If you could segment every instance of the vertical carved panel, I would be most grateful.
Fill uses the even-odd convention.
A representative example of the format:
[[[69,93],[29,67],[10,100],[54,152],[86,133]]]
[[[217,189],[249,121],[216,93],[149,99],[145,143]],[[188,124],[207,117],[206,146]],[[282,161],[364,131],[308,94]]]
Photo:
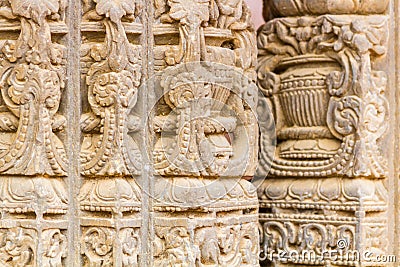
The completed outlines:
[[[83,1],[83,19],[81,27],[84,42],[81,49],[82,83],[82,91],[85,96],[83,109],[85,112],[81,118],[80,124],[83,136],[83,141],[80,155],[81,161],[81,173],[85,178],[80,194],[80,202],[83,232],[81,242],[84,266],[137,266],[140,248],[138,240],[138,229],[140,222],[141,192],[134,178],[140,175],[142,165],[141,152],[132,134],[141,128],[141,119],[133,113],[137,103],[142,73],[142,49],[138,42],[143,27],[138,18],[140,7],[137,1],[97,1]],[[131,224],[135,227],[122,228]],[[101,218],[100,224],[97,218]]]
[[[155,134],[153,158],[156,175],[154,198],[156,240],[154,250],[155,264],[165,266],[257,266],[258,240],[256,231],[246,236],[247,228],[257,229],[257,201],[254,189],[251,184],[240,178],[253,176],[256,167],[258,130],[254,113],[257,100],[257,89],[255,85],[255,35],[250,22],[250,13],[243,1],[201,0],[174,0],[170,1],[154,1],[156,21],[153,30],[155,41],[154,55],[156,75],[155,87],[158,101],[154,109],[154,119],[151,124]]]
[[[385,73],[374,68],[387,54],[388,18],[384,15],[371,15],[384,12],[387,2],[365,1],[348,1],[342,5],[333,1],[322,1],[321,5],[306,1],[293,1],[266,1],[266,19],[271,19],[260,29],[258,39],[259,52],[258,83],[265,96],[260,102],[261,106],[267,106],[273,110],[274,116],[265,120],[275,120],[277,137],[276,141],[265,134],[261,134],[260,174],[269,176],[259,190],[262,211],[260,217],[263,240],[262,248],[266,255],[282,250],[308,251],[320,256],[310,261],[290,256],[287,263],[306,264],[317,264],[319,258],[325,260],[320,264],[327,265],[328,261],[336,265],[355,265],[355,261],[340,259],[327,259],[322,252],[329,250],[339,250],[339,243],[345,240],[349,250],[361,253],[368,251],[384,255],[386,248],[385,242],[369,243],[370,230],[364,226],[369,225],[386,236],[386,225],[387,193],[381,178],[387,178],[388,168],[380,143],[387,130],[389,114],[388,101],[385,96],[387,81]],[[276,142],[277,146],[275,153],[267,147]],[[270,259],[278,265],[283,264],[283,259]]]
[[[63,38],[67,32],[65,21],[65,1],[53,0],[35,1],[11,0],[0,3],[0,92],[0,186],[1,216],[0,231],[0,266],[62,266],[65,259],[67,242],[65,238],[66,221],[65,216],[68,206],[68,196],[63,178],[67,175],[67,160],[62,136],[66,125],[66,120],[60,107],[65,86],[65,73],[66,51]]]

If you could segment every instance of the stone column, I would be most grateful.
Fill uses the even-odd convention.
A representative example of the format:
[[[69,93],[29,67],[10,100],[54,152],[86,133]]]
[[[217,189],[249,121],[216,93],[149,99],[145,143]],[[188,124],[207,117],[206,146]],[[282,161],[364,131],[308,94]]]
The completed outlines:
[[[256,71],[256,34],[250,22],[250,12],[242,0],[5,0],[0,2],[0,261],[0,267],[54,267],[215,266],[259,266],[258,201],[256,191],[249,181],[255,173],[258,154],[258,130],[255,111],[257,100]]]
[[[257,159],[258,130],[256,120],[257,88],[255,82],[256,43],[254,31],[250,23],[250,14],[243,0],[228,1],[222,0],[200,0],[194,1],[180,0],[176,1],[155,1],[155,23],[153,28],[155,68],[154,86],[156,95],[150,126],[156,136],[151,140],[155,175],[154,194],[154,258],[156,266],[258,266],[258,236],[257,219],[258,204],[255,188],[243,178],[254,176]]]
[[[62,38],[68,33],[65,21],[65,6],[61,4],[45,5],[23,1],[3,1],[1,5],[0,76],[0,89],[1,93],[0,110],[0,197],[1,209],[0,232],[0,266],[60,266],[66,256],[67,248],[67,234],[68,222],[65,215],[68,210],[69,196],[66,184],[63,178],[68,175],[69,170],[65,145],[66,140],[61,133],[66,126],[65,110],[60,103],[64,97],[65,80],[66,44]]]
[[[390,114],[386,74],[382,70],[386,70],[388,42],[388,18],[385,14],[388,1],[324,1],[293,0],[285,1],[265,0],[264,13],[267,23],[261,27],[258,36],[259,59],[258,70],[258,85],[265,95],[260,104],[260,110],[272,109],[273,116],[260,114],[263,120],[275,125],[276,139],[261,131],[260,176],[269,176],[258,190],[260,205],[261,253],[265,266],[306,266],[310,265],[327,266],[382,266],[386,264],[375,261],[377,255],[387,255],[387,226],[388,192],[384,185],[388,175],[387,154],[381,148],[387,131]],[[276,150],[271,149],[276,143]]]

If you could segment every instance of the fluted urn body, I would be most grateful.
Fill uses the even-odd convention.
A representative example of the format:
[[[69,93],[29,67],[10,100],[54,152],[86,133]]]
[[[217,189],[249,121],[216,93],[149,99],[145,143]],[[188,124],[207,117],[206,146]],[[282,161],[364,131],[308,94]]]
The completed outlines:
[[[278,96],[279,102],[282,107],[283,114],[285,121],[285,125],[282,129],[278,131],[278,139],[282,141],[279,147],[279,153],[282,158],[331,158],[336,152],[340,143],[331,133],[327,125],[327,111],[330,97],[327,82],[327,76],[333,71],[339,70],[338,64],[334,61],[326,57],[316,56],[298,56],[282,62],[279,67],[281,72]]]

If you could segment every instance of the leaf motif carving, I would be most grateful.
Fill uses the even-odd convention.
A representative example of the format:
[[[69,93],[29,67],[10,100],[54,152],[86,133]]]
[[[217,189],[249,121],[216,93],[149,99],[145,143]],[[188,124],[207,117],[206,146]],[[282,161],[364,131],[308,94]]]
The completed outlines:
[[[184,24],[188,23],[192,23],[198,20],[201,21],[207,21],[209,16],[209,12],[208,7],[209,0],[169,0],[168,2],[171,9],[169,14],[171,18],[181,21]]]
[[[45,17],[54,13],[58,12],[60,5],[58,0],[11,0],[11,6],[14,14],[22,16],[26,18],[33,19],[37,23],[41,25],[44,21]]]
[[[99,15],[105,15],[105,16],[110,18],[111,21],[117,24],[119,24],[122,17],[129,14],[133,14],[135,12],[135,8],[136,6],[135,1],[131,0],[97,0],[96,10]]]

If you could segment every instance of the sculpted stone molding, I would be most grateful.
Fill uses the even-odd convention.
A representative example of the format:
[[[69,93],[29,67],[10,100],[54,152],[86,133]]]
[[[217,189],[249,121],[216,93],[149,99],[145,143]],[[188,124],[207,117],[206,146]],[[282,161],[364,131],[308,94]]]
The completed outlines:
[[[256,190],[248,180],[255,174],[258,154],[258,129],[255,111],[258,99],[256,81],[256,35],[251,23],[250,13],[243,0],[3,0],[0,6],[0,266],[41,267],[82,266],[92,267],[121,266],[259,266],[258,202]]]
[[[380,14],[385,12],[389,2],[389,0],[345,0],[341,1],[333,0],[264,0],[264,16],[267,21],[276,17],[282,17],[299,16],[312,15],[333,14],[337,15],[346,14]]]
[[[81,174],[86,178],[81,188],[79,198],[82,215],[81,227],[82,231],[81,242],[81,253],[83,257],[83,266],[138,266],[138,256],[140,252],[139,231],[141,223],[140,213],[141,207],[141,192],[134,178],[140,175],[142,167],[141,153],[137,144],[130,134],[140,129],[141,121],[139,117],[132,115],[132,111],[137,103],[142,74],[141,47],[130,42],[128,34],[132,33],[131,28],[138,25],[134,22],[140,8],[135,1],[121,1],[98,0],[94,1],[84,1],[84,12],[81,30],[85,41],[82,46],[81,60],[82,76],[86,84],[87,94],[87,102],[83,109],[91,108],[88,113],[82,114],[80,124],[84,136],[80,155],[81,161]],[[100,38],[104,38],[104,42],[98,42]],[[101,218],[99,222],[99,213]]]
[[[155,264],[162,266],[258,266],[257,230],[252,223],[229,224],[225,226],[221,221],[221,226],[217,228],[210,226],[205,222],[203,227],[192,225],[188,221],[189,225],[169,227],[156,227],[155,258]],[[188,231],[188,227],[195,227],[194,234]]]
[[[12,213],[22,213],[35,211],[32,202],[42,198],[47,204],[46,213],[66,213],[67,196],[62,181],[57,179],[40,178],[42,176],[54,177],[66,175],[67,162],[64,146],[57,134],[64,129],[66,121],[65,117],[58,113],[62,90],[64,86],[64,53],[65,47],[53,41],[49,24],[59,22],[63,13],[64,3],[57,1],[48,1],[44,2],[34,1],[30,3],[18,0],[3,3],[1,9],[0,16],[8,22],[20,21],[20,31],[18,39],[4,39],[0,42],[1,52],[0,79],[1,97],[2,95],[0,118],[1,145],[0,152],[0,173],[4,175],[18,175],[19,177],[5,177],[1,179],[1,188],[0,198],[3,202],[5,210]],[[18,178],[22,176],[35,176],[39,178]],[[43,194],[34,194],[41,187]]]
[[[63,91],[65,87],[65,68],[66,50],[61,37],[66,34],[65,15],[66,2],[57,0],[35,1],[11,0],[0,2],[0,29],[1,33],[0,48],[0,88],[1,92],[0,109],[0,190],[1,215],[0,230],[0,266],[39,266],[63,266],[66,255],[67,241],[65,235],[66,223],[64,217],[68,208],[68,195],[63,179],[67,174],[67,157],[63,142],[63,132],[66,126],[66,119],[60,110]]]
[[[167,1],[155,1],[155,15],[158,20],[154,27],[155,43],[156,70],[160,71],[157,75],[156,92],[160,97],[155,109],[155,116],[151,124],[156,135],[153,156],[155,172],[161,177],[156,177],[154,197],[155,223],[155,240],[154,249],[155,265],[168,266],[258,266],[258,240],[256,211],[258,206],[255,189],[249,182],[240,179],[244,176],[253,177],[256,167],[258,129],[256,122],[255,110],[257,102],[257,89],[255,85],[255,36],[249,20],[250,13],[243,1],[203,0],[171,0]],[[173,35],[166,46],[162,36],[167,33]]]
[[[140,244],[139,228],[123,227],[118,230],[118,235],[113,227],[93,226],[91,227],[85,227],[83,230],[83,234],[81,240],[81,252],[84,257],[83,264],[82,266],[114,266],[117,261],[120,266],[126,267],[138,266],[138,257],[140,250]]]
[[[185,175],[221,176],[228,168],[229,159],[235,156],[234,147],[226,137],[230,133],[234,133],[237,128],[244,127],[249,136],[248,141],[253,142],[257,138],[255,117],[251,110],[255,108],[257,94],[255,86],[251,80],[254,76],[254,60],[249,62],[244,51],[248,48],[253,49],[250,44],[254,43],[249,26],[247,11],[245,5],[240,5],[235,8],[243,15],[228,27],[215,22],[210,14],[210,8],[217,8],[212,4],[225,5],[228,3],[203,1],[191,2],[169,1],[170,10],[164,17],[168,15],[170,19],[179,21],[179,46],[171,46],[164,50],[165,56],[166,68],[160,80],[164,93],[165,109],[173,110],[166,116],[156,116],[155,121],[155,131],[160,132],[164,141],[160,140],[154,150],[156,169],[161,175]],[[164,155],[170,143],[166,132],[173,132],[179,130],[177,144],[179,152],[172,167],[167,161],[171,161],[171,155]],[[207,28],[227,34],[226,28],[230,29],[225,42],[233,47],[230,51],[222,44],[214,44],[206,34]],[[255,151],[249,151],[250,157],[246,158],[235,159],[236,164],[248,164],[248,173],[250,177],[255,168],[254,161]],[[173,120],[177,123],[176,128],[168,129],[164,122]],[[235,116],[226,116],[228,108],[236,112]],[[198,63],[201,61],[218,63],[213,65]],[[254,57],[253,50],[249,50],[250,60]],[[208,151],[213,151],[214,155],[206,155]],[[206,27],[210,22],[213,27]],[[236,175],[228,172],[227,176]],[[250,74],[250,79],[244,76]],[[219,60],[225,56],[225,60]]]
[[[258,73],[258,85],[265,97],[259,100],[259,111],[260,121],[265,122],[260,136],[260,167],[257,175],[268,177],[258,189],[260,204],[261,256],[264,265],[272,262],[276,266],[290,265],[353,266],[366,263],[365,258],[355,257],[371,251],[377,255],[387,255],[387,192],[383,180],[388,177],[388,167],[381,144],[388,128],[389,106],[386,96],[387,84],[386,73],[378,70],[379,62],[386,56],[388,44],[388,16],[376,14],[385,12],[388,1],[290,1],[265,1],[265,16],[268,22],[260,28],[258,35],[259,58]],[[277,254],[282,251],[292,251],[285,260]],[[339,253],[338,257],[326,256],[330,250]],[[277,137],[270,137],[269,132],[275,126]],[[268,109],[273,111],[272,117],[264,114]],[[382,266],[384,263],[372,262],[372,266]]]
[[[88,97],[92,112],[82,116],[81,125],[83,132],[98,133],[84,140],[82,155],[82,175],[88,175],[104,176],[133,175],[138,174],[141,162],[138,148],[134,140],[128,135],[128,131],[134,131],[139,123],[139,118],[133,117],[129,114],[137,101],[137,93],[141,78],[140,51],[134,46],[130,44],[121,21],[123,16],[135,13],[135,3],[131,1],[98,1],[96,7],[96,14],[104,17],[103,22],[106,29],[106,38],[104,44],[94,44],[88,52],[95,63],[91,65],[87,73]]]
[[[67,238],[64,231],[63,233],[58,229],[51,229],[43,232],[43,238],[45,241],[44,248],[45,254],[43,265],[44,267],[63,266],[63,259],[65,259],[67,255]]]
[[[87,180],[81,190],[81,207],[89,211],[91,206],[96,206],[102,211],[112,211],[117,201],[123,201],[122,210],[138,209],[140,199],[138,187],[135,182],[124,178],[139,174],[141,167],[141,158],[138,146],[129,133],[138,129],[141,121],[138,117],[131,115],[131,110],[136,104],[141,78],[141,68],[140,49],[129,42],[122,20],[122,18],[133,20],[138,8],[133,1],[102,1],[95,1],[95,6],[83,16],[90,21],[101,20],[105,28],[105,39],[104,43],[85,44],[84,49],[86,56],[83,60],[88,60],[90,65],[85,68],[88,93],[88,103],[92,112],[81,115],[81,131],[86,133],[82,144],[81,159],[82,175],[89,177],[98,177],[98,179]],[[114,180],[102,179],[112,175]],[[137,206],[129,208],[124,205]],[[119,194],[121,199],[116,199]]]
[[[4,266],[34,266],[36,258],[37,232],[22,228],[10,228],[0,232],[1,239],[0,258],[0,263]]]
[[[369,176],[377,178],[385,176],[386,164],[379,151],[378,141],[385,133],[388,107],[387,101],[383,94],[386,88],[385,73],[371,70],[371,58],[385,54],[386,48],[387,18],[383,16],[367,17],[363,18],[347,16],[323,16],[316,18],[287,18],[273,20],[263,27],[259,35],[259,43],[261,59],[259,70],[259,86],[275,107],[281,111],[276,114],[276,121],[278,144],[278,154],[273,163],[269,162],[272,155],[262,153],[262,159],[268,167],[272,165],[271,174],[287,176],[325,176],[345,175],[351,177]],[[272,72],[278,68],[282,74],[277,75]]]

